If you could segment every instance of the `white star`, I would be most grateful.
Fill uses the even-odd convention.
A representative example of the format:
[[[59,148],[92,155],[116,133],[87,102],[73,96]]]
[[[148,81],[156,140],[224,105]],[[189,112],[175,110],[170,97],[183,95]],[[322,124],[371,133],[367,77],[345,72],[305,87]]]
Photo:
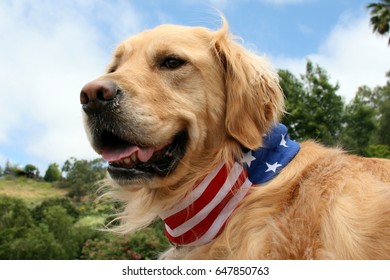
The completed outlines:
[[[249,168],[250,166],[252,161],[256,159],[252,154],[252,153],[253,152],[249,151],[243,155],[243,159],[242,160],[244,164],[245,162],[248,166]]]
[[[273,171],[275,173],[277,168],[283,166],[280,164],[277,163],[279,162],[276,162],[273,164],[272,165],[266,162],[266,164],[268,168],[265,172],[268,172]]]
[[[285,139],[286,134],[283,134],[281,135],[282,137],[280,144],[281,146],[288,147],[287,144],[286,140]]]

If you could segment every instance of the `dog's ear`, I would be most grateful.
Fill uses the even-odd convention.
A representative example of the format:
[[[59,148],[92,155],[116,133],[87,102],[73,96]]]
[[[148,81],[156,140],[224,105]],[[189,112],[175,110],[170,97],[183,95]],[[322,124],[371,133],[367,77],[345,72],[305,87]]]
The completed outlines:
[[[255,149],[261,146],[263,134],[267,132],[279,119],[281,114],[284,110],[284,98],[278,80],[278,76],[264,59],[250,52],[233,40],[228,32],[228,26],[225,20],[221,29],[215,32],[214,39],[212,43],[224,75],[226,98],[226,118],[225,122],[227,133],[246,148]]]

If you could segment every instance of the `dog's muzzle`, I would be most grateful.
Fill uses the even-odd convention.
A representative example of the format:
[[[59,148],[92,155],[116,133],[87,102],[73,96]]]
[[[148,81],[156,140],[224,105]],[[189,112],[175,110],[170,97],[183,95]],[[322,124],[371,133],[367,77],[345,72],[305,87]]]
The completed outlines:
[[[148,138],[132,126],[131,120],[127,119],[125,115],[119,113],[124,94],[117,84],[109,80],[95,80],[85,85],[82,89],[80,95],[80,101],[83,110],[87,116],[86,123],[91,136],[91,143],[96,152],[102,156],[109,164],[108,171],[113,179],[119,182],[126,183],[133,180],[145,179],[149,179],[154,176],[166,176],[174,170],[184,156],[188,139],[188,134],[186,130],[177,132],[170,140],[164,143],[156,144],[147,143],[144,139]]]

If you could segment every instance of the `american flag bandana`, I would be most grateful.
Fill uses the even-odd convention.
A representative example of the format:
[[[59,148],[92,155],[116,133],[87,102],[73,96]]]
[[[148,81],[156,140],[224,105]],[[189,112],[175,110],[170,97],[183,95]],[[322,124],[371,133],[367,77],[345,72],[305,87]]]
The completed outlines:
[[[241,162],[236,161],[230,169],[223,161],[210,173],[200,181],[186,198],[169,210],[162,213],[159,217],[165,222],[165,233],[168,238],[173,244],[181,246],[198,246],[206,244],[214,239],[222,230],[226,221],[237,207],[248,191],[251,186],[265,183],[275,177],[294,157],[298,152],[300,148],[298,143],[288,138],[287,129],[283,124],[278,124],[267,134],[263,136],[263,146],[256,150],[243,149],[243,158]]]

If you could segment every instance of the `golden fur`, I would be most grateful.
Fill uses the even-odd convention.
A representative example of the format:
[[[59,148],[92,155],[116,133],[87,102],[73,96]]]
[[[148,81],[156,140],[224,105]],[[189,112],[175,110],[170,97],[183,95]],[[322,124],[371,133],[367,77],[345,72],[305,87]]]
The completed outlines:
[[[166,142],[180,130],[187,129],[189,137],[186,153],[178,167],[169,176],[129,183],[109,181],[113,189],[107,194],[127,203],[126,207],[118,219],[122,222],[118,229],[122,232],[131,232],[149,224],[163,211],[180,201],[193,187],[195,182],[209,172],[222,160],[231,163],[234,158],[241,158],[241,146],[253,149],[260,147],[262,137],[279,119],[283,111],[283,96],[278,83],[278,77],[265,60],[250,52],[232,39],[226,21],[220,30],[211,31],[204,28],[163,25],[130,38],[119,45],[107,73],[100,78],[115,81],[126,94],[122,106],[121,115],[132,125],[132,129],[149,143],[155,145]],[[301,150],[289,165],[273,180],[260,187],[254,186],[230,218],[222,234],[209,244],[194,248],[173,248],[164,254],[163,258],[194,259],[390,259],[390,161],[379,159],[366,159],[351,155],[337,149],[330,149],[309,141],[301,144]],[[171,55],[184,59],[187,63],[173,71],[160,70],[157,65],[162,58]]]

